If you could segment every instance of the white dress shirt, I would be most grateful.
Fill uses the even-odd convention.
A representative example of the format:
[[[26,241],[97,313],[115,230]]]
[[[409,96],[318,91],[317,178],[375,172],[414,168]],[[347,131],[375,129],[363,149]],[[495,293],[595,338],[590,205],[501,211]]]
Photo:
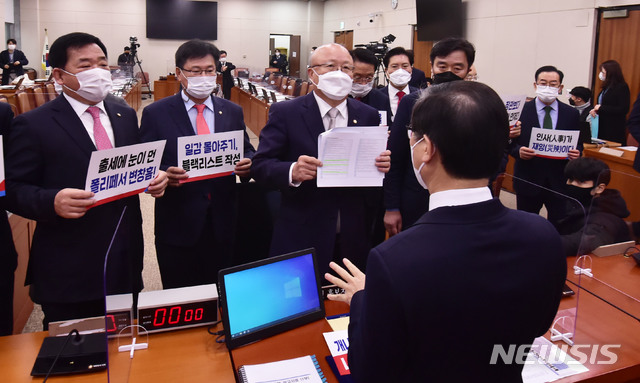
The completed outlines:
[[[431,194],[429,198],[429,211],[433,210],[440,207],[449,206],[460,206],[482,202],[493,199],[490,189],[486,187],[459,189],[448,190]]]
[[[390,100],[391,116],[391,121],[393,121],[398,107],[399,102],[399,98],[397,94],[400,90],[399,90],[392,85],[390,83],[388,86],[389,100]],[[408,84],[401,90],[405,93],[405,96],[409,94],[410,92],[410,88]]]
[[[190,99],[184,90],[180,92],[191,123],[192,128],[197,136],[196,120],[197,116],[197,110],[195,107],[196,103]],[[213,103],[211,97],[207,97],[203,103],[206,107],[203,111],[203,115],[211,133],[215,133],[215,119],[214,108]]]
[[[63,95],[69,103],[80,119],[94,145],[96,145],[94,134],[94,121],[92,115],[87,110],[91,105],[84,104],[63,92]],[[100,111],[100,120],[106,132],[112,147],[116,148],[113,129],[109,118],[106,112],[103,100],[95,105]]]

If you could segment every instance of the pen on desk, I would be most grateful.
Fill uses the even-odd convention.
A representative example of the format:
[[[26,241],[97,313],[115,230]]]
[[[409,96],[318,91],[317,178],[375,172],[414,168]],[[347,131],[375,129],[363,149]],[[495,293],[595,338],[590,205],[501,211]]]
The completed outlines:
[[[340,318],[345,317],[349,317],[350,314],[348,313],[345,313],[341,314],[329,316],[326,317],[327,320]]]

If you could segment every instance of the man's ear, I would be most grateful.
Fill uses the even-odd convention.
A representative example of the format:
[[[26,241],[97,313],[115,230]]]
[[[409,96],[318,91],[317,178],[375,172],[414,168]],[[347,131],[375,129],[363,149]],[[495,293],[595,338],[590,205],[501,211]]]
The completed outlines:
[[[603,183],[600,183],[594,188],[592,194],[595,196],[600,195],[605,190],[607,185]]]
[[[52,77],[55,82],[61,85],[63,84],[62,75],[63,72],[58,68],[54,68],[52,71]]]
[[[425,135],[424,136],[424,141],[426,146],[425,150],[421,159],[422,162],[428,163],[432,161],[434,159],[436,148],[432,141]]]

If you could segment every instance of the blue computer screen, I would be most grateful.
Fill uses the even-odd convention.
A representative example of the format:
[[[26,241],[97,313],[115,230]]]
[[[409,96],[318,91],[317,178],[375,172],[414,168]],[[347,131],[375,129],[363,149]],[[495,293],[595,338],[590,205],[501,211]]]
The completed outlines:
[[[232,337],[241,336],[268,326],[291,319],[305,313],[319,309],[320,303],[312,254],[310,253],[293,258],[225,275],[224,280],[230,331]]]

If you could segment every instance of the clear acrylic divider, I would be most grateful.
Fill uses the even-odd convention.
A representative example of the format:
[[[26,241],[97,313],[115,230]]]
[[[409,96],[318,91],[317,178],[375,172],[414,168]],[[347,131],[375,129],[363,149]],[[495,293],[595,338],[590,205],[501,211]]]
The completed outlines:
[[[529,196],[543,196],[546,200],[550,200],[555,211],[550,218],[545,206],[539,213],[543,217],[549,219],[559,232],[564,231],[567,235],[580,230],[585,220],[586,210],[578,200],[566,194],[565,190],[557,191],[505,173],[500,184],[504,188],[513,190],[514,187]],[[574,286],[568,274],[572,271],[567,271],[568,277],[563,290],[559,308],[549,330],[549,339],[553,341],[560,341],[572,346],[574,342],[574,337],[578,321],[577,314],[578,303],[580,298],[579,279]],[[499,196],[504,203],[513,206],[517,204],[517,198],[515,194],[507,194],[508,192],[502,191]],[[577,250],[571,250],[572,246],[563,246],[562,256],[569,256],[569,261],[573,267],[572,256],[577,256]],[[580,242],[578,233],[574,241]],[[507,202],[508,198],[512,200]]]

